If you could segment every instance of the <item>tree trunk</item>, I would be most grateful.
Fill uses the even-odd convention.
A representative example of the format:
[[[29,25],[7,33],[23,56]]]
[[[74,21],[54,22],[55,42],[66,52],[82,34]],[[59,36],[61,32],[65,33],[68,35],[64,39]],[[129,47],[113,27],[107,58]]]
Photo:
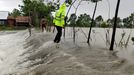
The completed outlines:
[[[117,19],[118,13],[120,2],[120,0],[118,0],[116,8],[115,17],[113,29],[112,38],[111,40],[110,51],[113,51],[114,46],[115,36],[117,24]]]
[[[90,39],[92,27],[94,22],[94,18],[96,11],[97,6],[97,2],[96,2],[93,14],[91,24],[89,32],[87,42],[89,46],[90,44],[90,40],[89,42]]]

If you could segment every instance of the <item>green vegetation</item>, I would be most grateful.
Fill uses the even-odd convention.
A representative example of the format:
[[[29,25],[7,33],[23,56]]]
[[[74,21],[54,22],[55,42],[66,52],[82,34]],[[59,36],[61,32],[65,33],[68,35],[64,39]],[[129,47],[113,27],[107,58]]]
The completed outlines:
[[[44,3],[44,0],[23,0],[22,3],[23,1],[23,5],[19,5],[20,9],[21,10],[15,9],[13,10],[10,15],[16,18],[18,16],[30,16],[32,20],[31,21],[33,22],[31,22],[33,26],[39,28],[40,19],[43,18],[47,18],[49,26],[50,24],[51,26],[53,18],[51,12],[52,12],[58,9],[59,8],[59,4],[58,3],[54,3],[54,1],[49,1],[51,2]]]
[[[0,31],[3,30],[14,30],[12,28],[7,25],[0,25]]]
[[[23,4],[24,5],[19,5],[20,9],[21,10],[15,9],[9,14],[14,17],[21,16],[31,16],[32,20],[32,25],[35,27],[39,28],[39,25],[40,19],[44,17],[47,18],[48,22],[48,25],[53,25],[53,17],[51,12],[54,12],[59,8],[60,4],[60,0],[56,0],[48,1],[44,3],[44,0],[22,0]],[[114,24],[114,19],[115,21],[114,17],[111,19],[104,20],[102,16],[100,15],[99,14],[96,18],[90,17],[92,16],[86,13],[78,15],[76,15],[77,10],[78,11],[76,8],[76,12],[71,14],[70,18],[69,16],[67,22],[67,26],[73,27],[74,24],[77,27],[90,27],[92,22],[92,27],[104,27],[102,28],[108,27],[112,27]],[[132,28],[134,26],[133,21],[134,14],[133,12],[130,16],[122,19],[119,16],[117,19],[117,27],[120,28],[124,27],[125,28]],[[95,3],[97,5],[98,2],[102,0],[87,0],[87,1]],[[72,3],[72,0],[68,0],[68,2],[71,6]],[[77,7],[78,8],[80,4]],[[93,9],[96,10],[96,9],[97,8]],[[80,3],[80,1],[78,2]]]
[[[74,13],[72,14],[71,15],[68,20],[68,26],[72,26],[70,27],[74,26],[71,24],[76,23],[76,27],[90,27],[92,19],[91,19],[90,15],[89,15],[85,13],[86,14],[81,14],[78,16],[77,17]],[[130,16],[122,19],[119,17],[117,17],[117,28],[133,28],[134,26],[134,19],[133,21],[134,17],[134,13],[133,12]],[[100,27],[104,28],[107,27],[105,28],[109,27],[113,27],[115,18],[114,17],[111,19],[104,20],[102,16],[100,15],[96,17],[93,23],[93,27]],[[76,17],[75,21],[72,17],[73,17],[76,16]]]
[[[16,9],[13,9],[12,13],[10,15],[14,17],[15,19],[16,17],[21,15],[21,13],[18,9],[14,8]]]
[[[52,7],[52,3],[51,2],[47,4],[42,3],[45,1],[43,0],[37,0],[39,1],[35,0],[23,0],[23,4],[25,5],[19,5],[22,13],[22,15],[27,16],[31,16],[32,20],[32,25],[36,26],[34,27],[39,27],[39,25],[40,19],[44,17],[49,18],[51,15],[51,11],[54,10],[56,9],[54,8],[51,10],[50,10]]]

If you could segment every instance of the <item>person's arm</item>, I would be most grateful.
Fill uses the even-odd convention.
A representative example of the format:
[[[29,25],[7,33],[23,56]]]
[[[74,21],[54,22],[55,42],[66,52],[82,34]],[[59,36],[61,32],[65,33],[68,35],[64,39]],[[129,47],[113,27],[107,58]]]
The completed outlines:
[[[60,17],[61,19],[65,19],[65,15],[66,17],[65,12],[64,10],[62,13],[61,11]]]
[[[66,18],[65,12],[63,12],[61,18],[62,19],[63,19],[65,23],[67,20],[67,16]],[[63,28],[64,30],[65,25],[64,23]]]
[[[30,22],[29,26],[30,24],[30,27],[34,27],[33,26]]]

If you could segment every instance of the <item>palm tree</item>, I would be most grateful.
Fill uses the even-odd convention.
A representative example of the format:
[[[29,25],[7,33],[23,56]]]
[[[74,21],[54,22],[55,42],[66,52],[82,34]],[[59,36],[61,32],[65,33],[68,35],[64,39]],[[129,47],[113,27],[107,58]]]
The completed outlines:
[[[115,17],[113,29],[112,38],[111,40],[110,51],[113,51],[114,44],[115,38],[116,29],[117,25],[117,19],[118,13],[120,2],[120,0],[118,0],[116,8]]]
[[[92,18],[91,24],[89,32],[88,38],[87,42],[89,46],[90,45],[89,38],[90,40],[91,31],[94,21],[94,17],[95,15],[98,2],[102,0],[89,0],[94,3],[95,3],[95,6]]]

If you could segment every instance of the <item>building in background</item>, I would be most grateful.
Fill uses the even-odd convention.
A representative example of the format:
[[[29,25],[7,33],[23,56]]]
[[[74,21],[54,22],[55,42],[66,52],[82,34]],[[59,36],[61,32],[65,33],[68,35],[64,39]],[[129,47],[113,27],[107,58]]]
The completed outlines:
[[[14,17],[12,16],[8,16],[7,18],[7,22],[9,26],[9,27],[13,28],[16,24],[16,21]]]
[[[9,12],[7,11],[0,11],[0,25],[7,25],[7,17],[9,16]]]
[[[30,22],[31,18],[28,16],[17,16],[16,19],[16,26],[28,26]]]

